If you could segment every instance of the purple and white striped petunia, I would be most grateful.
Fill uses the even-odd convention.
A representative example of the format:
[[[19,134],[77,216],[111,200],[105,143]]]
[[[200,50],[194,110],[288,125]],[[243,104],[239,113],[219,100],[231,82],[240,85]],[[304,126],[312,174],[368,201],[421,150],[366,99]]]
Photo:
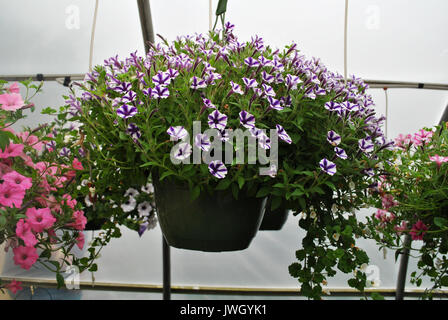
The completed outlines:
[[[261,66],[266,67],[266,66],[270,66],[272,65],[272,61],[266,58],[262,55],[258,58],[258,60]]]
[[[375,174],[374,170],[372,169],[374,168],[368,168],[370,169],[365,169],[360,172],[370,177],[373,177]]]
[[[184,160],[191,156],[192,151],[192,147],[189,143],[185,142],[184,143],[180,143],[175,151],[174,157],[179,160]]]
[[[358,141],[358,145],[360,150],[365,153],[371,153],[374,149],[374,145],[372,141],[371,137],[366,137],[368,138],[361,139]]]
[[[167,86],[170,84],[171,78],[170,74],[167,72],[165,72],[159,71],[156,75],[152,77],[152,79],[153,83],[157,86]]]
[[[152,98],[165,99],[169,97],[169,90],[165,86],[161,86],[159,85],[154,88],[153,88],[151,93],[152,97]]]
[[[134,140],[138,140],[141,136],[141,133],[139,128],[138,127],[135,123],[129,123],[129,124],[126,131]]]
[[[168,74],[171,80],[175,79],[179,74],[179,72],[175,69],[169,68],[166,72],[166,74]]]
[[[337,133],[332,130],[327,132],[327,140],[331,145],[336,146],[340,144],[341,140],[341,138]]]
[[[244,58],[244,63],[250,67],[257,67],[261,64],[260,63],[258,60],[251,58],[253,57],[249,57],[245,59]]]
[[[149,97],[152,97],[153,95],[153,88],[149,87],[147,88],[142,90],[143,94],[144,94]]]
[[[219,160],[211,161],[208,167],[209,168],[209,172],[215,177],[219,179],[221,179],[225,177],[227,173],[227,169],[223,162]]]
[[[117,86],[112,89],[115,91],[124,94],[128,92],[132,88],[132,84],[130,83],[125,82],[121,82],[121,83],[117,85]]]
[[[124,119],[126,119],[134,116],[138,111],[136,107],[127,105],[128,104],[125,104],[120,107],[116,110],[118,116]]]
[[[324,158],[319,163],[320,167],[322,170],[324,172],[330,175],[334,175],[337,171],[336,168],[336,164]]]
[[[135,92],[131,90],[130,90],[123,96],[121,102],[127,104],[125,103],[130,103],[134,102],[137,98],[137,96]]]
[[[182,126],[174,126],[176,127],[170,126],[167,131],[167,132],[170,136],[171,141],[176,141],[180,139],[182,140],[182,139],[188,135],[188,133],[186,129]]]
[[[204,106],[206,108],[212,108],[216,109],[216,106],[212,104],[212,103],[209,99],[205,98],[201,99],[203,100]]]
[[[190,80],[191,86],[189,87],[195,90],[202,88],[206,88],[207,86],[206,82],[202,79],[195,76],[193,76]]]
[[[256,127],[255,126],[255,117],[251,114],[244,110],[239,113],[239,118],[241,125],[248,129]]]
[[[285,83],[288,89],[291,90],[296,90],[297,88],[298,83],[300,83],[302,82],[300,78],[291,74],[287,74],[285,79]]]
[[[348,157],[344,149],[337,147],[334,148],[334,149],[336,156],[340,158],[345,160],[345,159],[349,158]]]
[[[218,110],[214,110],[208,117],[208,123],[211,129],[212,128],[220,130],[224,130],[227,124],[227,121],[228,117],[224,114],[220,113]]]
[[[221,141],[226,142],[230,139],[229,131],[233,130],[231,129],[225,129],[223,130],[218,130],[218,137]]]
[[[262,84],[263,91],[266,96],[268,96],[275,97],[276,95],[276,94],[272,87],[266,84]]]
[[[270,140],[269,138],[264,131],[264,130],[253,127],[254,128],[250,128],[249,131],[253,137],[255,137],[258,141],[259,146],[264,149],[270,149],[271,147]]]
[[[211,145],[211,143],[209,137],[205,134],[198,134],[195,136],[195,140],[194,142],[196,147],[197,147],[204,151],[208,151],[210,149]]]
[[[254,88],[258,86],[258,81],[257,83],[256,79],[252,79],[243,77],[242,79],[245,85],[249,88]]]
[[[281,139],[287,143],[290,144],[292,143],[292,139],[290,137],[281,125],[277,124],[276,127],[277,133],[280,138]]]
[[[274,81],[275,77],[272,75],[271,75],[264,71],[262,71],[262,74],[261,72],[263,82],[270,83],[271,83]]]
[[[60,156],[65,157],[69,157],[71,153],[70,149],[69,149],[65,147],[63,147],[60,152]]]
[[[270,96],[267,96],[267,99],[270,105],[269,106],[270,109],[281,110],[283,110],[283,106],[281,106],[280,100],[278,100]]]
[[[232,87],[231,91],[234,93],[237,93],[241,95],[245,94],[244,93],[239,84],[235,83],[232,81],[230,81],[231,89]]]

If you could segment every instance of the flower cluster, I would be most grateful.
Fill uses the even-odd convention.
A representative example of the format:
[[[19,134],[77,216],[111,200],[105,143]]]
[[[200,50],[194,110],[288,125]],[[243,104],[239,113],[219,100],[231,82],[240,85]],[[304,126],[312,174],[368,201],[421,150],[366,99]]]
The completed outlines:
[[[172,44],[165,41],[153,45],[144,57],[133,53],[123,61],[116,56],[108,59],[86,76],[84,83],[77,83],[83,92],[81,96],[67,101],[73,116],[72,120],[78,122],[89,143],[96,146],[101,158],[101,166],[109,172],[132,170],[133,177],[146,176],[156,171],[161,180],[169,178],[179,182],[187,182],[196,197],[213,189],[231,191],[236,199],[241,194],[254,197],[272,197],[271,210],[275,209],[286,203],[295,213],[306,212],[308,219],[302,219],[300,224],[310,235],[304,242],[307,254],[297,256],[300,262],[290,266],[290,273],[304,284],[301,291],[308,296],[318,299],[322,294],[320,282],[313,282],[310,277],[319,273],[318,279],[333,275],[335,267],[345,272],[352,271],[367,261],[363,250],[354,249],[355,236],[363,235],[356,218],[347,218],[344,213],[353,211],[364,204],[365,190],[380,173],[379,163],[384,152],[391,148],[393,143],[386,140],[381,128],[384,117],[377,117],[371,96],[366,93],[368,87],[361,79],[354,77],[347,79],[331,71],[317,58],[308,59],[302,55],[294,43],[281,50],[266,45],[261,37],[257,36],[246,42],[240,41],[234,33],[234,25],[227,23],[223,26],[222,39],[219,33],[211,32],[209,36],[200,35],[178,37]],[[234,134],[239,130],[246,132],[257,146],[257,160],[249,156],[240,161],[234,159],[223,161],[221,149],[215,146],[221,142],[234,153],[249,151],[250,145],[239,146]],[[316,251],[330,252],[332,259],[326,260],[327,265],[316,271]],[[358,272],[352,286],[362,290],[364,286],[363,272]],[[194,132],[195,121],[200,121],[203,132]],[[263,176],[258,170],[269,163]],[[310,211],[311,207],[318,208],[313,216]]]
[[[22,112],[30,106],[28,97],[22,100],[17,82],[5,88],[3,81],[0,85],[0,225],[0,243],[6,243],[5,250],[13,249],[14,257],[14,263],[28,271],[37,261],[59,274],[66,263],[72,259],[77,266],[70,249],[75,245],[81,248],[85,245],[83,232],[87,220],[77,201],[72,197],[70,185],[76,175],[77,170],[82,170],[76,158],[69,164],[59,163],[59,155],[50,158],[49,146],[52,142],[51,134],[45,124],[35,129],[26,128],[21,132],[17,132],[11,127],[24,116]],[[41,88],[26,81],[21,83],[27,87],[27,92],[34,88],[37,93]],[[54,252],[62,253],[63,259],[59,261],[51,257]],[[8,286],[13,292],[21,286],[17,283],[12,283]],[[90,262],[89,258],[84,267],[89,267]]]
[[[425,128],[412,135],[400,135],[395,141],[395,147],[390,156],[390,160],[384,162],[384,173],[372,187],[374,196],[370,203],[377,207],[377,212],[369,220],[369,225],[372,236],[381,245],[390,248],[400,250],[405,246],[403,235],[407,235],[415,244],[410,249],[417,252],[421,258],[418,267],[423,272],[418,275],[413,271],[413,282],[420,284],[422,275],[429,275],[435,284],[432,289],[448,285],[447,260],[446,255],[448,251],[448,219],[447,215],[448,201],[447,167],[448,157],[448,130],[445,123],[433,128]],[[440,260],[438,266],[433,262]]]

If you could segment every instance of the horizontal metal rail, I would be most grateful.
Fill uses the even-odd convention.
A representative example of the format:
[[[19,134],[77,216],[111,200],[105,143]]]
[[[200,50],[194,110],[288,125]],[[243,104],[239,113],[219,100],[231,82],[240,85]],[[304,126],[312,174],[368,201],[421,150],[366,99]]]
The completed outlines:
[[[297,288],[270,288],[248,287],[225,287],[203,286],[189,286],[174,285],[170,287],[173,294],[199,294],[222,295],[264,296],[299,296],[301,290]],[[163,293],[163,288],[162,284],[142,284],[128,283],[106,282],[97,282],[93,283],[88,281],[80,281],[80,290],[112,291],[133,292],[144,292]],[[2,280],[7,281],[14,279],[21,282],[23,286],[28,286],[48,288],[56,288],[57,284],[56,280],[44,279],[9,277],[2,277]],[[331,296],[361,296],[364,295],[355,289],[349,288],[333,287],[335,288],[327,288]],[[395,288],[368,288],[364,290],[368,294],[375,292],[385,296],[394,297],[396,290]],[[407,296],[417,297],[423,294],[424,289],[408,289],[403,293]],[[448,298],[448,290],[438,290],[434,292],[434,297],[443,297]]]
[[[448,84],[432,83],[408,82],[398,81],[376,80],[364,80],[365,83],[369,84],[370,88],[403,88],[420,89],[443,90],[448,90]],[[21,81],[29,79],[36,81],[52,81],[63,80],[67,78],[71,80],[83,80],[85,75],[86,74],[30,74],[26,75],[0,75],[0,79],[8,81]]]

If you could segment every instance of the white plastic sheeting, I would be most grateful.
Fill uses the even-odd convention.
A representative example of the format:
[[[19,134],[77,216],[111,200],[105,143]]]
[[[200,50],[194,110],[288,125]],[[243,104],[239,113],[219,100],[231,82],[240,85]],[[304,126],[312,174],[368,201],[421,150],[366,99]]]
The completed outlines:
[[[443,0],[411,1],[353,1],[349,1],[348,72],[367,79],[448,83],[448,3]],[[94,1],[43,1],[17,0],[0,2],[0,75],[48,73],[85,73],[88,67],[88,56]],[[343,43],[344,1],[247,0],[243,1],[229,0],[226,18],[236,24],[236,32],[242,40],[249,40],[252,35],[259,34],[269,45],[280,47],[295,41],[308,57],[320,57],[331,70],[343,73]],[[288,265],[293,262],[303,234],[297,226],[297,217],[290,216],[283,230],[275,232],[259,232],[250,247],[245,251],[224,253],[209,253],[172,249],[172,285],[184,285],[240,287],[278,287],[296,288],[299,284],[288,273]],[[123,237],[115,240],[105,249],[99,261],[99,270],[95,276],[97,281],[106,282],[162,284],[162,254],[161,233],[158,227],[139,238],[137,233],[123,229]],[[101,63],[105,58],[117,54],[123,57],[133,51],[144,52],[136,1],[100,0],[94,51],[94,63]],[[389,111],[388,131],[390,139],[401,133],[412,133],[422,127],[436,124],[448,102],[448,91],[405,89],[388,89]],[[208,0],[152,0],[151,5],[155,32],[170,40],[181,34],[206,33],[208,28]],[[386,260],[371,241],[360,241],[357,245],[367,250],[371,259],[372,277],[378,276],[383,288],[395,288],[398,265],[394,261],[394,252],[388,252]],[[38,107],[57,106],[63,103],[62,94],[68,92],[60,84],[45,82],[43,94],[34,100]],[[53,278],[51,274],[39,269],[22,270],[13,265],[11,253],[7,253],[2,276],[13,276]],[[371,89],[379,114],[385,114],[385,94],[383,89]],[[339,274],[329,281],[328,287],[347,287],[347,275]],[[32,117],[25,122],[30,125],[45,121],[45,117]],[[360,212],[361,216],[373,212],[367,209]],[[417,261],[411,260],[409,270],[413,269]],[[90,280],[90,274],[84,274],[81,279]]]

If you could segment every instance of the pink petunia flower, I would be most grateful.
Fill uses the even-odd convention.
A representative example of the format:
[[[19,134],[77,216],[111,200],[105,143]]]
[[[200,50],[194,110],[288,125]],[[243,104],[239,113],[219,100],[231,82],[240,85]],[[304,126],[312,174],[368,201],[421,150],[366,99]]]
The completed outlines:
[[[0,148],[0,158],[5,159],[11,157],[16,157],[21,155],[24,148],[23,144],[18,144],[10,143],[3,152],[2,148],[1,150]]]
[[[85,229],[85,226],[87,222],[87,218],[84,216],[84,212],[82,210],[78,210],[73,212],[73,216],[74,222],[67,225],[77,230],[79,230],[81,231]]]
[[[10,165],[0,162],[0,178],[2,178],[5,174],[13,171],[13,170]]]
[[[394,229],[397,233],[399,235],[400,235],[405,231],[408,229],[407,223],[406,221],[402,221],[400,225],[401,226],[395,226]]]
[[[17,222],[16,227],[16,236],[23,240],[26,246],[28,246],[32,247],[36,245],[38,241],[32,231],[31,226],[28,222],[24,221],[24,219],[21,219]]]
[[[11,171],[11,172],[4,174],[2,178],[4,181],[4,183],[6,183],[14,187],[16,187],[23,190],[27,190],[31,188],[32,186],[32,179],[24,176],[15,171]]]
[[[398,205],[398,202],[394,200],[394,198],[392,195],[388,194],[382,196],[382,205],[383,209],[387,210],[390,208]]]
[[[65,194],[64,193],[63,198],[65,201],[67,206],[71,208],[71,209],[75,209],[75,206],[77,203],[76,199],[72,199],[72,198],[69,194]]]
[[[427,131],[423,129],[421,129],[421,130],[414,134],[413,138],[412,136],[412,141],[414,145],[419,146],[429,143],[434,133],[435,132],[429,131]]]
[[[6,93],[0,95],[0,101],[1,109],[8,111],[14,111],[21,108],[23,105],[24,107],[24,102],[22,99],[21,95],[16,93]]]
[[[25,197],[25,190],[21,188],[17,187],[11,185],[6,183],[2,183],[1,185],[0,183],[0,204],[7,207],[14,208],[19,208],[22,206],[24,195]]]
[[[50,208],[35,209],[37,208],[28,208],[26,212],[27,220],[31,227],[34,232],[38,233],[42,232],[46,229],[50,229],[54,224],[56,220],[51,213]]]
[[[401,148],[404,149],[411,143],[412,136],[409,134],[405,135],[401,134],[399,134],[397,138],[395,140],[395,144],[396,146]]]
[[[38,151],[41,151],[43,146],[43,142],[40,141],[38,137],[34,135],[29,135],[31,134],[27,131],[23,132],[17,133],[17,136],[22,140],[24,144],[31,146],[33,148]]]
[[[14,279],[13,279],[10,283],[5,286],[8,289],[14,294],[15,294],[19,291],[23,289],[21,286],[22,282],[19,282]]]
[[[435,156],[429,156],[430,161],[436,162],[436,163],[439,169],[442,164],[442,163],[447,162],[448,162],[448,157],[440,156],[436,154]]]
[[[11,84],[7,90],[7,92],[12,93],[14,93],[19,94],[20,93],[20,89],[18,84],[17,82],[13,82],[15,83]]]
[[[390,222],[394,220],[395,219],[395,215],[392,213],[385,210],[379,209],[378,208],[376,215],[375,213],[375,218],[376,218],[382,222]]]
[[[428,229],[428,227],[420,220],[418,220],[413,226],[410,232],[411,236],[412,236],[412,240],[423,240],[423,237]]]
[[[83,232],[79,232],[79,234],[76,240],[77,240],[77,244],[78,248],[82,250],[84,246],[85,242],[85,237]]]
[[[75,157],[72,163],[72,165],[73,169],[78,170],[84,170],[84,169],[81,162],[76,158]]]
[[[16,265],[20,265],[23,269],[29,270],[33,264],[37,261],[38,257],[37,250],[33,247],[27,247],[21,246],[13,249],[14,257],[14,261]]]

